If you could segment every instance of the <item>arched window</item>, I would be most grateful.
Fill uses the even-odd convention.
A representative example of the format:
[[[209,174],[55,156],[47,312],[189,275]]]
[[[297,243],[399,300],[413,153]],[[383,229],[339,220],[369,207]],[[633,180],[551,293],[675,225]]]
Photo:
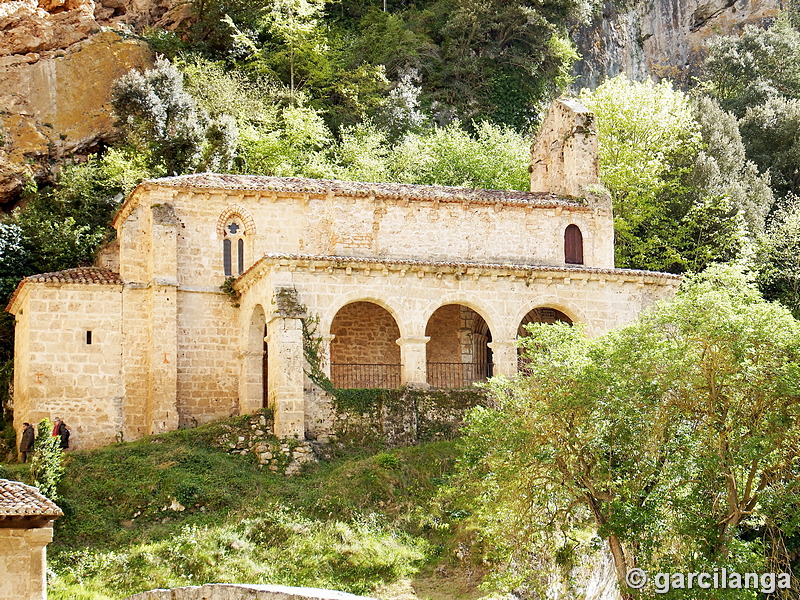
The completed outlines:
[[[565,262],[568,264],[584,264],[583,251],[583,246],[582,233],[577,225],[571,224],[566,228],[564,236]]]
[[[235,274],[240,276],[244,270],[245,255],[244,257],[245,247],[244,238],[245,232],[238,217],[233,217],[226,223],[224,228],[223,249],[223,265],[225,277],[229,277]],[[233,252],[234,246],[236,249],[236,262],[234,263],[233,256]],[[234,264],[237,271],[234,274]]]

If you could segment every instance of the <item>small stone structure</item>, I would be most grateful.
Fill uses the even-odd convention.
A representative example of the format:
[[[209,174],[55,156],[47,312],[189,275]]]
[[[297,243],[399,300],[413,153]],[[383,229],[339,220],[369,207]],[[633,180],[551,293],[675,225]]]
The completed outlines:
[[[63,514],[59,507],[40,493],[36,488],[14,481],[0,478],[0,600],[46,600],[46,547],[53,539],[53,520]]]
[[[271,407],[276,437],[298,440],[328,440],[337,426],[330,397],[310,381],[306,354],[309,338],[318,341],[318,358],[325,375],[339,388],[462,389],[493,375],[514,376],[517,371],[517,339],[528,322],[582,322],[591,336],[630,322],[646,307],[673,294],[680,280],[674,275],[614,268],[612,201],[597,179],[597,139],[593,115],[574,101],[555,102],[532,149],[530,192],[235,175],[198,174],[152,180],[140,184],[125,201],[114,220],[119,245],[101,256],[105,265],[32,276],[22,281],[6,309],[16,316],[14,404],[15,427],[58,414],[71,426],[73,447],[87,448]]]
[[[273,585],[215,584],[208,584],[200,586],[184,587],[167,590],[161,589],[144,592],[130,596],[125,600],[375,600],[370,598],[337,591],[316,588],[294,587]]]

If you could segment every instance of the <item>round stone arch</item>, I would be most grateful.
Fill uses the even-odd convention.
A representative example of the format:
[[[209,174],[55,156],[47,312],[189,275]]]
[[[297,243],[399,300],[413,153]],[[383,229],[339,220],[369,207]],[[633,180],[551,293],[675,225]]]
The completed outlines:
[[[435,309],[429,311],[425,324],[425,337],[427,341],[425,352],[427,384],[435,388],[455,388],[468,387],[493,375],[493,332],[488,311],[478,303],[468,299],[457,300],[458,295],[449,295],[439,300]]]
[[[486,323],[493,336],[499,337],[499,332],[504,331],[501,325],[503,319],[498,319],[496,315],[480,302],[475,301],[474,296],[460,293],[451,293],[437,299],[437,301],[430,304],[422,310],[419,319],[421,323],[423,332],[426,327],[432,315],[440,308],[444,306],[453,304],[465,306],[476,312]]]
[[[514,320],[514,337],[516,337],[516,333],[524,318],[532,311],[538,309],[554,309],[562,313],[569,318],[573,324],[579,322],[584,323],[586,322],[581,312],[558,301],[546,299],[539,299],[534,302],[524,305],[522,309],[518,312]]]
[[[244,234],[252,238],[255,236],[256,232],[255,222],[250,212],[245,208],[239,205],[231,205],[224,210],[220,215],[217,221],[216,228],[218,239],[223,239],[225,235],[225,225],[231,218],[240,217],[244,228]]]
[[[399,388],[401,384],[402,369],[400,340],[402,335],[396,318],[389,309],[373,301],[361,299],[343,304],[331,320],[328,330],[330,334],[330,378],[336,388]]]
[[[362,292],[353,292],[336,298],[330,303],[329,307],[325,312],[320,314],[319,332],[325,335],[331,335],[331,328],[334,319],[341,309],[350,304],[361,302],[367,302],[378,306],[386,310],[393,318],[399,329],[401,338],[407,335],[408,323],[403,314],[392,302],[376,295],[366,295]]]

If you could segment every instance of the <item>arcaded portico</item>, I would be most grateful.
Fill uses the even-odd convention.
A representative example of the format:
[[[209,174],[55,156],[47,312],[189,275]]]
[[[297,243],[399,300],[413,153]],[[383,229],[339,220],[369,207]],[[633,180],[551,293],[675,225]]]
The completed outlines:
[[[597,180],[597,143],[592,114],[570,100],[554,103],[533,147],[530,192],[470,189],[385,183],[380,184],[237,175],[198,174],[145,181],[130,194],[114,219],[118,244],[102,254],[98,266],[33,276],[22,281],[7,309],[16,316],[15,424],[58,415],[68,419],[75,447],[96,446],[273,406],[276,434],[285,437],[324,437],[331,409],[325,395],[309,381],[303,350],[303,324],[317,320],[326,373],[337,387],[379,387],[458,388],[495,375],[513,376],[517,369],[517,340],[527,322],[582,322],[592,336],[633,320],[649,304],[672,295],[679,279],[672,275],[614,269],[612,202]]]
[[[287,398],[286,409],[277,411],[292,421],[281,424],[300,433],[311,399],[308,381],[302,375],[302,340],[300,319],[312,313],[319,316],[326,357],[324,365],[335,384],[346,387],[396,387],[395,383],[419,387],[460,387],[494,374],[512,376],[517,372],[517,343],[521,327],[528,322],[583,322],[592,336],[628,322],[656,299],[670,297],[679,281],[675,276],[657,273],[567,266],[553,267],[511,264],[436,262],[292,254],[267,254],[235,284],[242,294],[240,314],[262,314],[263,306],[275,306],[275,290],[290,290],[305,310],[293,316],[274,311],[268,321],[269,370],[268,391],[277,407]],[[253,396],[241,398],[243,411],[248,412],[263,404],[261,386],[250,386]],[[244,380],[258,380],[260,366],[254,361]],[[350,365],[358,375],[348,382],[343,367]],[[293,379],[285,375],[293,370],[297,376]],[[253,346],[262,341],[255,335]],[[371,376],[367,365],[375,366]]]

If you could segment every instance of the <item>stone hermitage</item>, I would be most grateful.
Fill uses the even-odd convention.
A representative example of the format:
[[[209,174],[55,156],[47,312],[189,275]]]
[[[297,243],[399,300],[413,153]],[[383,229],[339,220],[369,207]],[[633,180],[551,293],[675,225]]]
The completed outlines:
[[[571,99],[553,103],[531,151],[531,192],[466,189],[439,186],[363,183],[238,175],[196,174],[144,181],[129,195],[114,220],[118,240],[100,255],[97,266],[31,276],[21,282],[6,309],[16,316],[14,404],[15,428],[59,413],[70,423],[74,448],[90,448],[272,407],[278,437],[325,440],[331,428],[331,402],[306,376],[301,319],[317,316],[324,370],[338,387],[462,388],[493,375],[514,376],[518,362],[515,340],[527,322],[582,322],[592,336],[629,322],[654,301],[671,297],[680,281],[675,275],[614,268],[612,201],[599,183],[594,115]]]

